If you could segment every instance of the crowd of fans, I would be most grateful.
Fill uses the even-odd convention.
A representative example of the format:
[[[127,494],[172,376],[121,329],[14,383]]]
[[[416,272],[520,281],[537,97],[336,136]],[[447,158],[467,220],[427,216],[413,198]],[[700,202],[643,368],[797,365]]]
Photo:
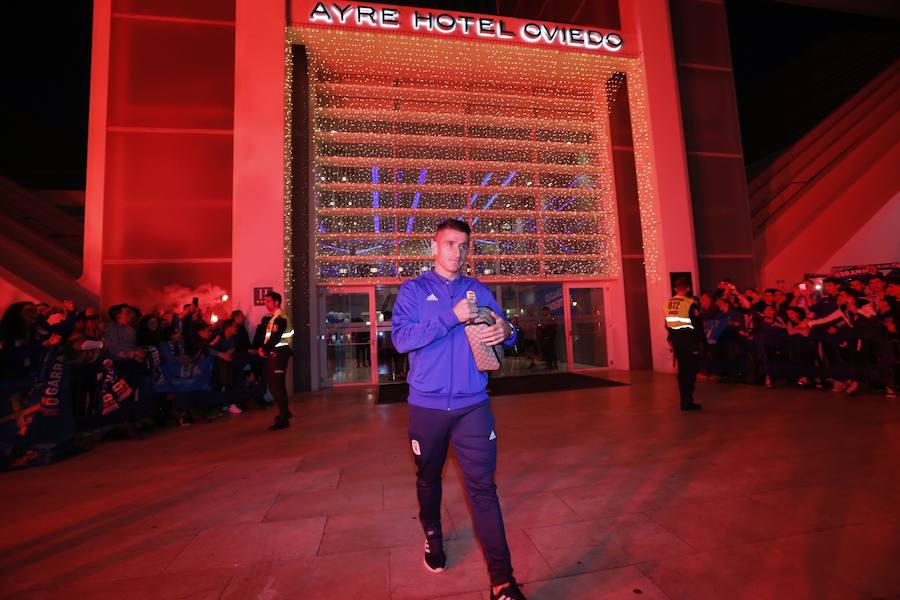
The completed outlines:
[[[105,318],[92,309],[79,310],[68,300],[60,307],[18,301],[7,308],[0,321],[0,399],[5,408],[2,426],[16,428],[22,437],[36,411],[46,414],[70,413],[74,433],[106,430],[125,423],[131,428],[164,424],[172,419],[185,426],[200,418],[211,419],[271,400],[265,385],[263,363],[258,351],[263,342],[268,317],[264,317],[251,339],[243,312],[236,310],[219,322],[208,322],[196,303],[185,304],[182,310],[143,314],[137,307],[121,304],[110,307]],[[824,388],[852,395],[862,387],[895,398],[900,354],[897,331],[900,307],[900,277],[885,278],[878,272],[845,280],[805,280],[789,291],[778,289],[739,289],[728,279],[721,281],[714,293],[702,293],[698,299],[705,337],[700,373],[721,381]],[[541,354],[550,368],[556,357],[549,341],[542,340]]]
[[[698,298],[706,342],[701,362],[701,372],[720,381],[763,383],[769,387],[786,383],[853,394],[862,386],[881,391],[889,398],[895,398],[899,356],[897,328],[900,308],[900,278],[892,274],[890,279],[876,272],[847,279],[806,280],[795,285],[791,291],[773,288],[760,292],[754,288],[740,290],[729,280],[722,280],[714,293],[704,293]]]
[[[236,310],[226,319],[208,323],[197,303],[185,304],[182,310],[143,314],[139,308],[124,303],[110,307],[105,318],[92,308],[78,310],[70,300],[54,308],[44,303],[18,302],[9,306],[0,320],[0,393],[10,414],[7,420],[17,421],[22,435],[36,412],[56,414],[59,410],[70,412],[75,433],[105,430],[124,424],[133,430],[165,424],[170,419],[187,426],[199,418],[215,419],[225,412],[238,413],[251,404],[265,405],[270,398],[265,389],[263,361],[258,351],[265,334],[266,316],[251,340],[243,312]],[[30,398],[34,410],[26,410]]]

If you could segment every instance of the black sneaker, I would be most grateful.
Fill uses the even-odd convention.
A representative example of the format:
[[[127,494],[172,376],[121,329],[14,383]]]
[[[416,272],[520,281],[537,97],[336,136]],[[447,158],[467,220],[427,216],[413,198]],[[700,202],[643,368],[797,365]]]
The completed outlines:
[[[691,403],[681,407],[682,412],[683,411],[697,411],[702,410],[702,405],[699,404],[694,402],[691,402]]]
[[[491,589],[491,594],[490,596],[491,600],[526,600],[526,597],[520,589],[515,580],[511,580],[508,586],[505,587],[495,594],[493,592],[493,586]]]
[[[274,419],[275,421],[284,420],[281,415],[280,413],[276,415],[275,415]],[[287,413],[287,418],[288,420],[293,417],[292,411],[288,410]]]
[[[424,562],[427,569],[434,573],[439,573],[444,571],[446,567],[446,555],[442,548],[431,549],[428,540],[425,544]]]
[[[274,424],[268,427],[268,430],[273,431],[285,429],[290,426],[288,420],[277,420]]]

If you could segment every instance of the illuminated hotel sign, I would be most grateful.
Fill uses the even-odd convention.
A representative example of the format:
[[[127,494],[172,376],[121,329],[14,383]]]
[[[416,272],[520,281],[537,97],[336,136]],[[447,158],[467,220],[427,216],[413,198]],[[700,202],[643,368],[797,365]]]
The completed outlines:
[[[619,52],[623,46],[623,39],[620,33],[560,24],[405,7],[347,2],[311,2],[307,0],[293,0],[292,7],[293,11],[292,18],[294,26],[311,25],[438,35],[505,42],[526,43],[573,50],[608,52]]]

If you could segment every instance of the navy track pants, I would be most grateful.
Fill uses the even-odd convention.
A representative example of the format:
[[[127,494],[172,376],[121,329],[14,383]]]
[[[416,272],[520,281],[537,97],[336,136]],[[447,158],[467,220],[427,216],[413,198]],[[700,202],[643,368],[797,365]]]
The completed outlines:
[[[461,470],[471,507],[474,530],[486,560],[492,586],[500,585],[512,580],[512,565],[494,478],[497,455],[495,424],[489,401],[472,406],[449,411],[409,405],[409,437],[417,470],[417,492],[420,509],[420,521],[431,546],[442,543],[441,514],[441,477],[450,444],[452,444]]]

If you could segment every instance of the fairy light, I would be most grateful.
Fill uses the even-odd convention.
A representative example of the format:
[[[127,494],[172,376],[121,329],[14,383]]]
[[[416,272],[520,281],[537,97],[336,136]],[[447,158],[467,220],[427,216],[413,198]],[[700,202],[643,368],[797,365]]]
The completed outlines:
[[[639,210],[641,217],[644,263],[648,284],[657,283],[662,279],[658,264],[660,260],[658,216],[659,212],[650,134],[650,126],[647,114],[646,96],[643,67],[635,61],[628,65],[627,76],[627,88],[632,119],[632,138],[634,149],[636,176],[639,200]]]
[[[613,75],[627,71],[648,278],[656,276],[656,201],[649,158],[649,138],[638,59],[625,57],[378,32],[288,27],[285,57],[285,288],[291,284],[291,115],[293,110],[291,44],[302,43],[307,51],[313,126],[313,207],[316,225],[315,268],[319,284],[359,281],[400,281],[430,268],[430,241],[435,224],[448,217],[463,218],[474,226],[468,271],[492,281],[527,279],[594,279],[618,277],[617,217],[607,105],[624,79]]]
[[[290,28],[286,28],[286,36],[284,48],[284,67],[285,71],[284,84],[284,139],[283,158],[284,162],[283,173],[283,251],[284,303],[287,311],[291,310],[293,291],[293,205],[292,167],[293,155],[292,130],[293,108],[293,76],[292,43],[290,39]]]

